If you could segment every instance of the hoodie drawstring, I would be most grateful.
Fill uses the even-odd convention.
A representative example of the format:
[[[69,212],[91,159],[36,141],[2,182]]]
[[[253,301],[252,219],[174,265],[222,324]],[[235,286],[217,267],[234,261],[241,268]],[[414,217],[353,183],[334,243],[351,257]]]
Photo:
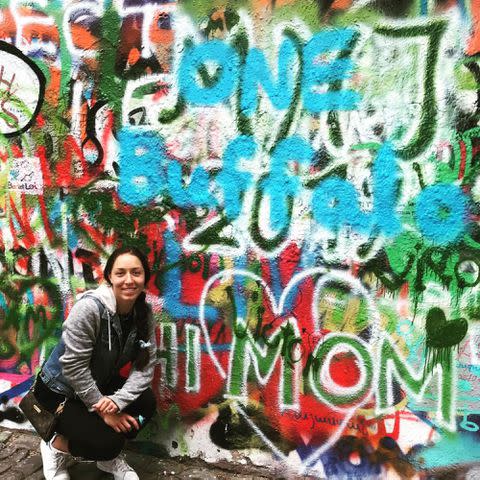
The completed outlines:
[[[111,317],[109,313],[109,312],[107,313],[108,317],[108,328],[109,346],[109,351],[111,351]]]

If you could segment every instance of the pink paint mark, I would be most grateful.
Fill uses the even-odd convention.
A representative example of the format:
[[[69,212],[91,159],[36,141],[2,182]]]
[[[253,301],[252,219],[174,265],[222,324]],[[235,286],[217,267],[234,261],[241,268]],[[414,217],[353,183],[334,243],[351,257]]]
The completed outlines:
[[[6,359],[0,360],[0,369],[11,370],[9,369],[14,369],[18,364],[20,357],[19,353],[17,351],[13,356],[8,359]],[[0,376],[0,378],[3,378],[3,372]],[[24,375],[28,378],[30,376],[28,375]]]
[[[408,299],[409,291],[409,286],[408,282],[405,282],[401,287],[399,297],[400,298],[399,315],[404,318],[408,317],[409,313]]]
[[[11,388],[29,379],[30,375],[7,373],[1,372],[0,375],[0,379],[7,381],[11,383]]]

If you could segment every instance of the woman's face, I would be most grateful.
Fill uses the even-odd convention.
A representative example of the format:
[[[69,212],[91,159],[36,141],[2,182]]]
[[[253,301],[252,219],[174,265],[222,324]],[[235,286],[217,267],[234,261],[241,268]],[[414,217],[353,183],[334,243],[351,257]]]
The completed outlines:
[[[113,265],[110,280],[117,303],[117,311],[120,313],[128,313],[132,308],[135,301],[142,292],[145,286],[145,273],[140,259],[134,255],[127,253],[118,256]]]

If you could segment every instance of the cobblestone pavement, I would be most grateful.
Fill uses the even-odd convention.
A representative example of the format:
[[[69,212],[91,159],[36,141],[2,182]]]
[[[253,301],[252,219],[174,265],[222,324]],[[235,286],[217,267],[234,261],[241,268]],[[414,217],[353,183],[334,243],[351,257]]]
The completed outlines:
[[[127,449],[127,460],[136,470],[141,480],[156,480],[165,479],[188,480],[287,480],[314,479],[310,476],[290,476],[276,470],[259,467],[222,462],[210,464],[198,459],[194,459],[186,457],[166,458],[139,453],[133,442]],[[0,480],[44,480],[42,472],[42,463],[39,451],[40,439],[35,433],[15,430],[10,430],[0,427]],[[97,469],[94,462],[77,462],[72,459],[69,469],[71,480],[110,480],[114,477]]]

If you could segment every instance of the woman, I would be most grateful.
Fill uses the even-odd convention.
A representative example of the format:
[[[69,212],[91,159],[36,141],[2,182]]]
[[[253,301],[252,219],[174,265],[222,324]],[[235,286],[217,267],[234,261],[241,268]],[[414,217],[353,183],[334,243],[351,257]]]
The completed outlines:
[[[154,322],[150,308],[146,302],[144,288],[150,277],[150,270],[144,254],[135,248],[119,248],[109,257],[104,270],[105,283],[95,290],[86,292],[74,306],[63,326],[62,338],[42,368],[35,389],[38,399],[49,410],[53,412],[61,402],[67,399],[63,411],[59,416],[55,435],[48,443],[41,441],[41,450],[45,480],[66,480],[70,479],[66,466],[67,454],[89,460],[96,460],[98,469],[113,474],[116,480],[139,480],[138,475],[125,461],[120,453],[127,438],[134,438],[138,432],[153,416],[156,406],[154,395],[150,388],[156,357]],[[120,369],[132,361],[130,372],[126,379],[120,376]]]

